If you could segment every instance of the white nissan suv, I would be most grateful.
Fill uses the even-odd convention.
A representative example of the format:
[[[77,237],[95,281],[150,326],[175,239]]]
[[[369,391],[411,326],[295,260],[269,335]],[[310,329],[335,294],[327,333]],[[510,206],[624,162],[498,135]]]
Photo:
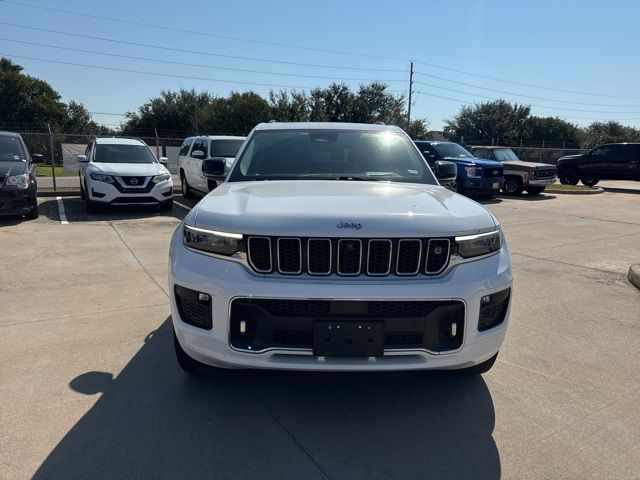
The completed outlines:
[[[162,210],[171,210],[173,203],[173,184],[170,172],[166,168],[167,159],[163,156],[158,160],[146,143],[139,139],[119,138],[94,138],[87,147],[84,155],[78,155],[81,196],[85,201],[87,212],[94,212],[99,206],[112,205],[159,205]]]
[[[492,367],[506,334],[512,295],[512,275],[508,248],[499,221],[483,206],[439,185],[437,178],[450,181],[457,168],[449,162],[436,162],[434,174],[408,136],[396,126],[330,123],[259,124],[246,140],[225,182],[210,193],[193,208],[176,231],[171,241],[169,278],[175,351],[179,365],[188,372],[197,371],[202,363],[217,368],[257,368],[318,371],[459,370],[477,375]],[[213,159],[203,169],[214,173],[223,167]]]

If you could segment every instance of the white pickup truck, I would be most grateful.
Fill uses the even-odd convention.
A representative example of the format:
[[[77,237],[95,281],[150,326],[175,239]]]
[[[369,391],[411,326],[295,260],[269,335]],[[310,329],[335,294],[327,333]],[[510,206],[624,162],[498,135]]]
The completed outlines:
[[[511,300],[512,275],[508,248],[498,219],[483,206],[440,185],[438,179],[449,182],[458,169],[452,162],[435,162],[433,172],[409,137],[397,126],[336,123],[273,123],[257,125],[243,145],[225,182],[200,201],[177,228],[171,241],[169,284],[177,361],[186,372],[198,371],[205,364],[215,368],[255,368],[320,371],[459,370],[476,375],[492,367],[506,334]],[[210,158],[203,166],[205,174],[223,172],[223,161]]]
[[[180,149],[177,161],[182,188],[182,193],[185,198],[191,198],[196,193],[205,194],[217,187],[218,184],[223,182],[234,159],[246,137],[234,136],[195,136],[185,139]],[[212,158],[224,160],[225,166],[223,174],[218,176],[205,176],[202,169],[203,161]]]

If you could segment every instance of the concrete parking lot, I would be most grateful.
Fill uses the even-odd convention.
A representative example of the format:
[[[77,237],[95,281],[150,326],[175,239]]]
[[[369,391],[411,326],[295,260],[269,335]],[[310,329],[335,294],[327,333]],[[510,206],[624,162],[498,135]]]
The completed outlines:
[[[636,479],[640,477],[640,293],[624,278],[631,263],[640,263],[640,184],[608,182],[605,194],[584,196],[566,195],[496,199],[485,203],[502,222],[512,250],[515,285],[510,331],[495,367],[485,377],[472,379],[437,373],[340,374],[240,373],[221,378],[189,378],[176,365],[173,352],[166,281],[169,237],[194,201],[181,200],[169,214],[146,210],[106,212],[88,217],[79,198],[41,198],[39,220],[0,219],[0,478],[78,479],[97,478],[329,478],[334,479],[373,478],[599,478]]]

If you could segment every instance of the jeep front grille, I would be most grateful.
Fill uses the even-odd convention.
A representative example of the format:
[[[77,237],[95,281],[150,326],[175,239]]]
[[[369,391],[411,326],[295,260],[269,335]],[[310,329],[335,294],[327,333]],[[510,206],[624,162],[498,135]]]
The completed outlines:
[[[284,275],[308,274],[315,276],[324,276],[334,274],[342,276],[356,276],[360,275],[377,276],[398,275],[396,276],[437,275],[446,270],[451,254],[451,241],[447,238],[417,239],[369,239],[347,238],[341,239],[327,238],[270,237],[251,236],[247,238],[248,261],[251,268],[258,273],[268,274],[277,272]]]

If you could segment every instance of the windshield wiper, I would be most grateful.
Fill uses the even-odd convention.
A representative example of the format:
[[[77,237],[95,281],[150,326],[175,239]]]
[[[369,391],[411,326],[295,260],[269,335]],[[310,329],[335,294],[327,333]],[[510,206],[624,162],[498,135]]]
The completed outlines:
[[[340,176],[335,179],[337,180],[356,181],[375,181],[369,178],[366,178],[355,176]]]

